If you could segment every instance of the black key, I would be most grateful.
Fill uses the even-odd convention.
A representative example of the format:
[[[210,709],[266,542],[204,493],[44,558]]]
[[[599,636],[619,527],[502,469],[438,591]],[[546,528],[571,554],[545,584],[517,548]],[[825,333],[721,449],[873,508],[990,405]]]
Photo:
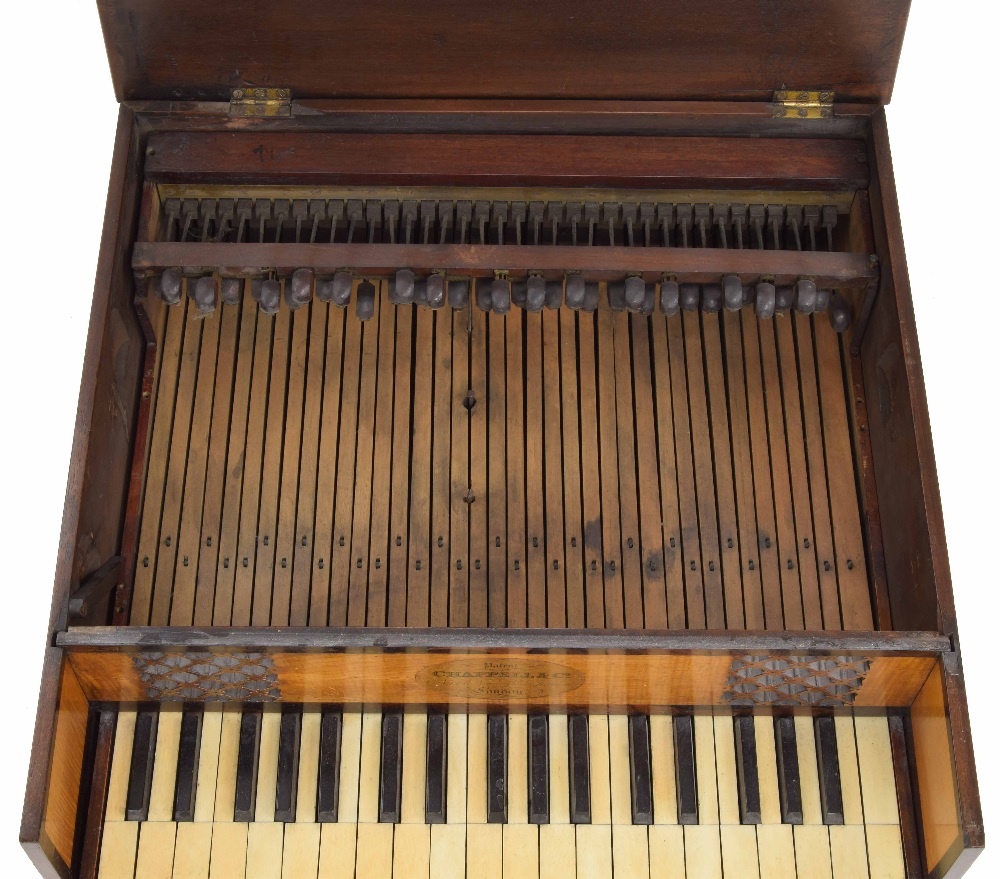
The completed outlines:
[[[427,723],[426,771],[425,812],[425,823],[444,823],[446,819],[447,763],[447,722],[446,715],[442,713],[433,713],[428,715]]]
[[[754,718],[748,714],[734,717],[739,801],[742,824],[761,824],[760,792]]]
[[[489,823],[507,823],[506,775],[507,771],[507,716],[500,714],[490,714],[488,718],[488,758],[487,819]]]
[[[126,820],[143,821],[147,819],[158,723],[158,713],[154,710],[144,710],[137,712],[131,759],[129,782],[126,801]]]
[[[833,717],[817,717],[815,721],[815,733],[822,815],[825,824],[844,825],[844,811],[835,722]]]
[[[296,810],[299,752],[301,728],[301,712],[298,708],[286,709],[282,712],[279,734],[275,808],[275,822],[294,822]]]
[[[774,722],[777,758],[778,780],[782,822],[789,824],[803,824],[801,789],[798,764],[794,717],[777,717]]]
[[[233,820],[237,822],[250,822],[254,820],[262,711],[259,706],[245,709],[241,718],[239,752],[238,750],[236,789]]]
[[[549,823],[549,770],[548,755],[549,749],[547,716],[533,713],[528,719],[529,757],[529,822],[537,824]]]
[[[397,711],[383,714],[379,803],[379,821],[385,823],[399,823],[401,806],[402,740],[403,715]]]
[[[321,717],[321,723],[317,801],[317,821],[321,823],[336,822],[338,817],[339,799],[339,775],[341,746],[342,716],[339,711],[323,710]]]
[[[200,744],[203,714],[200,709],[185,711],[182,718],[177,766],[173,812],[175,821],[193,821],[200,752]]]
[[[587,715],[574,714],[569,716],[568,721],[570,773],[570,819],[572,823],[590,824],[592,819],[591,810],[589,753],[589,727]]]
[[[648,717],[644,715],[631,715],[629,719],[629,748],[630,754],[632,823],[638,825],[648,825],[653,823],[653,809],[651,783],[651,759],[649,725]]]
[[[675,768],[677,792],[678,824],[698,824],[698,807],[693,720],[691,716],[679,715],[674,717],[673,725]]]

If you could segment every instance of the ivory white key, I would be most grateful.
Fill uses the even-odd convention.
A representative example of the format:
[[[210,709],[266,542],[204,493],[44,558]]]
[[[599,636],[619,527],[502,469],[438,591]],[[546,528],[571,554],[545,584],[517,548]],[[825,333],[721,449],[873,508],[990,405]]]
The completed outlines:
[[[739,797],[736,768],[735,736],[732,715],[727,713],[717,715],[713,717],[716,773],[720,825],[736,825],[740,823]]]
[[[105,823],[125,820],[125,810],[136,716],[136,711],[134,707],[127,708],[123,707],[118,713],[105,812]]]
[[[468,718],[467,783],[467,796],[466,819],[469,824],[485,824],[487,817],[487,715],[480,713],[473,714],[469,713]],[[470,846],[472,838],[470,834]]]
[[[232,822],[234,815],[237,770],[240,736],[241,712],[236,705],[225,705],[223,711],[220,735],[220,740],[213,820],[217,822]]]
[[[150,794],[148,818],[149,822],[170,822],[173,816],[173,799],[176,776],[182,713],[181,705],[174,704],[163,704],[160,709],[158,721],[152,783]],[[140,851],[142,846],[140,838]]]
[[[523,823],[509,823],[502,826],[502,854],[503,866],[502,873],[503,879],[539,879],[539,842],[538,825]]]
[[[401,816],[401,822],[407,824],[423,824],[425,820],[426,749],[427,715],[421,712],[404,714],[403,721]]]
[[[823,823],[820,799],[818,767],[813,716],[796,716],[795,721],[796,737],[803,820],[804,825],[817,825]]]
[[[854,721],[861,788],[864,820],[866,824],[898,824],[899,818],[890,737],[886,716],[857,716]]]
[[[892,824],[867,824],[866,829],[867,845],[870,875],[871,879],[905,879],[904,861],[899,826]]]
[[[362,722],[362,713],[354,711],[345,711],[343,715],[338,813],[338,822],[358,823]]]
[[[590,825],[576,824],[577,846],[577,879],[605,879],[612,874],[612,829],[609,823],[595,824]],[[591,735],[594,727],[591,726]]]
[[[466,824],[466,799],[467,795],[466,784],[468,768],[467,762],[468,728],[469,717],[466,713],[457,712],[448,716],[447,724],[448,748],[446,765],[447,769],[447,797],[446,820],[448,824]]]
[[[274,818],[278,760],[278,755],[281,714],[280,705],[266,705],[263,710],[261,723],[254,823],[273,822]]]
[[[428,879],[430,872],[430,825],[413,823],[404,823],[395,827],[393,841],[393,876],[397,879],[404,877],[415,879]],[[405,747],[405,721],[404,723],[404,749]],[[404,773],[406,766],[404,758]]]
[[[609,727],[607,715],[594,714],[589,716],[590,783],[591,787],[591,822],[595,825],[606,825],[611,823],[610,755],[609,750]]]
[[[380,763],[382,720],[380,712],[364,711],[363,716],[361,734],[360,767],[358,782],[358,807],[357,811],[359,827],[359,859],[362,855],[360,849],[361,832],[360,825],[374,824],[378,822],[379,814],[378,807],[380,776]]]
[[[576,873],[576,830],[572,824],[564,822],[539,826],[539,879],[563,879],[563,877],[573,877]]]
[[[508,716],[507,803],[508,824],[526,824],[528,819],[528,726],[526,714],[516,713]]]
[[[611,805],[611,823],[617,825],[631,825],[631,778],[629,752],[628,716],[620,714],[608,715],[609,760]]]
[[[209,879],[210,859],[212,843],[212,825],[206,822],[179,822],[177,826],[174,861],[172,875],[173,879]]]
[[[677,824],[677,814],[676,791],[672,718],[667,715],[651,715],[650,720],[651,762],[652,768],[653,815],[655,824]]]
[[[213,828],[210,868],[211,879],[245,879],[249,824],[245,823],[214,823]]]
[[[316,821],[316,808],[319,771],[319,759],[321,724],[321,712],[316,706],[308,706],[303,709],[299,751],[299,767],[296,807],[296,823],[311,823]]]
[[[215,797],[218,778],[222,725],[224,713],[221,705],[217,703],[205,705],[202,722],[201,743],[195,799],[194,822],[210,822],[214,819]]]
[[[550,779],[549,790],[550,824],[569,824],[569,761],[568,720],[566,714],[551,714],[548,719],[549,751],[549,773]]]
[[[834,879],[865,879],[869,876],[868,867],[868,859],[864,827],[856,824],[846,824],[829,826],[831,856]]]
[[[136,879],[171,879],[174,857],[177,824],[171,821],[145,821],[140,824],[138,851],[136,861]]]
[[[778,776],[773,717],[759,715],[754,717],[761,813],[761,824],[781,824],[781,815],[778,788]]]
[[[804,879],[832,879],[832,868],[829,829],[821,824],[810,823],[793,827],[793,833],[797,876]]]
[[[281,879],[284,825],[280,823],[261,823],[256,821],[249,824],[248,835],[246,879]]]
[[[650,863],[657,876],[674,877],[685,877],[685,851],[684,828],[677,824],[667,825],[654,825],[648,827],[648,839]]]
[[[720,828],[722,863],[723,876],[727,879],[760,879],[760,869],[758,861],[758,849],[756,829],[754,825],[742,825],[738,824],[723,824]],[[803,875],[800,879],[812,879]]]
[[[502,879],[502,861],[503,853],[502,836],[503,824],[486,824],[484,812],[483,822],[474,824],[470,823],[467,828],[466,875],[469,879]],[[472,715],[470,715],[470,732],[471,728]],[[485,804],[485,792],[483,799]]]
[[[716,762],[714,738],[714,718],[710,715],[696,715],[694,719],[695,755],[697,778],[698,810],[698,822],[702,825],[719,824],[719,808],[716,775]]]
[[[313,879],[317,876],[321,839],[320,831],[321,825],[314,823],[299,823],[299,814],[297,810],[296,815],[296,823],[289,823],[284,825],[284,853],[282,861],[282,879]]]
[[[720,827],[716,824],[700,824],[684,826],[684,838],[685,864],[686,876],[701,879],[722,879]]]
[[[103,830],[98,873],[98,879],[133,879],[135,867],[138,839],[139,823],[134,821],[115,820],[105,822]],[[124,796],[122,796],[122,812],[124,816]]]
[[[449,823],[432,825],[430,837],[430,874],[433,879],[465,879],[466,848],[466,828],[462,825]],[[451,722],[451,717],[449,717],[449,727]]]
[[[355,868],[356,879],[392,879],[393,833],[395,825],[387,823],[358,823]]]
[[[761,876],[770,879],[796,879],[795,857],[792,825],[780,824],[762,824],[757,826],[759,860]]]
[[[612,845],[613,871],[615,876],[631,879],[646,879],[650,874],[650,865],[647,829],[647,825],[612,824]]]
[[[356,823],[324,823],[321,828],[318,879],[354,879],[358,828]]]

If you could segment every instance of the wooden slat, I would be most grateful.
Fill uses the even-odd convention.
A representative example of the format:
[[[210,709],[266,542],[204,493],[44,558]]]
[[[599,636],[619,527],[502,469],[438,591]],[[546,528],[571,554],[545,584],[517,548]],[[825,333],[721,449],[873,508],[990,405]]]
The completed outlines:
[[[664,567],[663,530],[655,426],[655,415],[649,334],[651,323],[648,317],[636,314],[631,316],[635,440],[640,518],[639,545],[641,549],[640,563],[642,567],[644,626],[651,629],[667,629],[667,603],[663,571]]]
[[[601,307],[595,317],[597,348],[596,369],[597,373],[600,468],[602,541],[604,562],[603,570],[604,584],[605,628],[620,629],[625,626],[626,612],[622,575],[621,522],[620,518],[618,452],[614,341],[612,317],[609,307]],[[602,287],[601,304],[606,306],[606,288]]]
[[[217,311],[200,321],[202,334],[188,448],[183,500],[176,543],[177,553],[170,600],[169,623],[173,625],[190,625],[192,621],[201,538],[202,516],[206,484],[206,469],[209,451],[214,396],[218,385],[216,374],[220,328],[227,313],[231,315],[236,310],[230,308],[221,312]]]
[[[343,366],[341,374],[341,407],[337,464],[336,496],[333,517],[333,541],[330,556],[330,586],[329,625],[346,625],[351,561],[353,511],[356,483],[356,456],[358,440],[358,408],[361,379],[362,323],[350,307],[345,312],[345,333]],[[352,304],[358,294],[355,288]]]
[[[303,423],[306,389],[312,378],[308,370],[314,358],[310,346],[315,340],[310,331],[311,309],[304,305],[292,314],[291,344],[287,359],[287,383],[281,382],[283,369],[273,376],[260,518],[258,529],[258,559],[254,582],[266,588],[272,582],[270,601],[254,602],[254,617],[256,625],[288,625],[296,548],[302,548],[297,532],[298,495],[300,486]],[[284,431],[282,437],[281,426],[273,427],[284,404]],[[278,442],[281,448],[272,451]]]
[[[487,394],[483,402],[487,409],[488,431],[488,495],[482,498],[488,505],[488,603],[487,614],[488,624],[494,627],[507,625],[507,506],[506,447],[507,417],[506,394],[507,388],[505,330],[506,321],[513,318],[492,314],[487,319],[488,349]]]
[[[451,458],[450,530],[451,560],[449,568],[449,626],[467,626],[469,622],[469,507],[465,498],[469,483],[469,415],[463,403],[469,384],[468,359],[469,354],[468,311],[454,310],[451,321],[452,333]],[[397,389],[398,396],[402,389]]]
[[[383,463],[374,461],[376,384],[379,377],[379,324],[382,312],[383,297],[379,294],[375,298],[375,314],[362,325],[363,347],[360,365],[361,379],[357,421],[356,463],[354,485],[353,524],[350,535],[350,554],[346,560],[349,565],[347,619],[348,625],[364,625],[366,621],[370,560],[369,545],[373,498],[372,488],[374,467],[381,469]]]
[[[586,625],[591,628],[605,628],[603,533],[601,501],[602,497],[599,462],[597,383],[595,356],[596,331],[594,315],[581,312],[577,315],[580,397],[580,456],[583,510],[583,534],[586,607]]]
[[[543,383],[542,318],[539,313],[526,313],[525,318],[525,465],[526,487],[527,559],[528,576],[527,581],[528,602],[527,625],[531,627],[546,627],[546,554],[545,513],[541,488],[544,484],[544,451],[543,436],[544,402],[540,387]]]
[[[758,537],[754,489],[754,469],[752,460],[741,320],[739,314],[726,311],[722,320],[726,365],[727,396],[735,493],[736,515],[739,527],[740,579],[742,583],[744,619],[747,629],[763,629],[765,624],[761,580],[760,558],[758,554]]]
[[[524,339],[522,313],[518,311],[507,316],[504,322],[506,333],[505,345],[506,353],[506,494],[507,516],[506,530],[507,540],[507,595],[506,602],[507,624],[512,627],[524,628],[527,624],[527,577],[528,571],[526,533],[525,439],[524,428],[525,382],[527,377],[524,372],[522,357]]]
[[[477,402],[470,412],[470,438],[469,443],[470,481],[476,500],[469,505],[469,625],[476,627],[486,626],[488,622],[489,558],[488,539],[488,484],[487,364],[486,315],[480,309],[472,308],[472,334],[469,351],[471,380],[470,385]]]
[[[406,624],[407,608],[409,485],[408,463],[410,455],[410,426],[411,396],[410,387],[412,367],[412,327],[414,316],[414,308],[396,306],[394,402],[392,460],[389,464],[392,474],[390,521],[388,534],[390,543],[389,554],[388,621],[390,626],[402,626]]]
[[[219,347],[214,380],[215,388],[206,469],[203,506],[199,526],[200,552],[197,556],[195,593],[189,599],[182,590],[175,599],[171,625],[182,625],[192,621],[197,626],[212,625],[213,610],[224,494],[227,475],[227,450],[232,416],[237,407],[233,405],[233,388],[237,349],[246,343],[245,336],[253,334],[254,311],[241,305],[222,308]]]
[[[567,613],[565,555],[565,526],[563,506],[563,468],[562,397],[560,374],[559,316],[556,311],[545,309],[542,315],[542,360],[543,410],[545,494],[545,551],[547,628],[564,628],[567,623]]]
[[[336,487],[342,363],[345,328],[344,309],[328,308],[326,353],[318,465],[317,496],[312,563],[310,571],[311,589],[305,579],[294,580],[291,608],[291,621],[293,625],[326,626],[328,621],[329,598],[334,518],[334,500]]]
[[[452,357],[452,317],[448,310],[440,310],[435,315],[434,395],[432,450],[431,499],[431,546],[429,552],[431,574],[430,597],[430,625],[443,627],[448,626],[451,559],[450,527],[451,457]],[[388,460],[385,456],[380,458],[377,452],[375,461]],[[376,500],[373,493],[373,519]]]
[[[147,625],[151,614],[157,555],[160,543],[159,527],[164,501],[165,483],[174,416],[174,402],[176,395],[187,304],[186,298],[178,307],[169,309],[166,328],[161,346],[162,352],[156,389],[156,398],[146,474],[137,559],[134,579],[130,619],[133,625]]]
[[[261,494],[264,441],[267,424],[267,411],[271,373],[273,369],[272,346],[280,363],[285,363],[288,340],[288,309],[281,309],[274,317],[261,313],[258,317],[250,395],[245,451],[242,461],[242,491],[238,517],[237,540],[230,563],[235,570],[232,618],[232,625],[245,626],[251,623],[257,532],[257,519]],[[281,375],[274,378],[284,384],[284,371],[279,368]],[[278,415],[279,430],[282,415]]]
[[[642,561],[642,540],[639,520],[634,422],[635,403],[632,386],[632,363],[629,327],[629,315],[625,312],[618,312],[612,316],[614,356],[614,388],[616,409],[619,488],[621,567],[620,575],[624,598],[624,624],[627,629],[643,628],[643,592],[646,585]]]
[[[757,553],[763,597],[764,625],[767,629],[784,629],[779,561],[776,544],[777,540],[773,489],[771,481],[770,447],[768,442],[763,380],[759,338],[758,319],[747,309],[742,309],[743,349],[750,435],[750,442],[757,525],[755,546],[752,551]]]
[[[565,541],[564,548],[566,591],[566,623],[571,628],[584,628],[586,621],[587,596],[585,590],[584,523],[582,517],[580,440],[579,425],[581,402],[578,388],[576,314],[568,308],[561,308],[558,313],[560,324],[560,353],[562,436],[563,489]]]
[[[873,628],[871,599],[864,560],[864,549],[855,481],[855,470],[844,393],[844,382],[839,341],[828,322],[814,317],[813,322],[827,467],[827,480],[835,545],[836,564],[844,628],[848,630],[867,630]]]

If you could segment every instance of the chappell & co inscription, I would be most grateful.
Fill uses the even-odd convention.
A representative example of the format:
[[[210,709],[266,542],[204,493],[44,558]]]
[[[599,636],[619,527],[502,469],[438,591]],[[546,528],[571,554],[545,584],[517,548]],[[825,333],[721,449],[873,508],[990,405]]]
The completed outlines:
[[[559,663],[532,659],[493,659],[485,657],[460,659],[422,669],[417,675],[417,682],[425,687],[450,696],[487,699],[530,699],[567,693],[581,686],[585,680],[582,672]]]

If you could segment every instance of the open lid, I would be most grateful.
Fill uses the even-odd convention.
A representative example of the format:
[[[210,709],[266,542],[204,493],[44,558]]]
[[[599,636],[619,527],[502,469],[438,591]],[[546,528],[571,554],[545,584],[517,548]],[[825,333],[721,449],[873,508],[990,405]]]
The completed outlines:
[[[293,98],[568,98],[675,100],[769,100],[775,89],[833,89],[839,101],[887,102],[891,96],[910,0],[715,0],[709,4],[690,0],[449,0],[351,0],[97,0],[117,99],[228,100],[232,88],[248,86],[289,87]]]

